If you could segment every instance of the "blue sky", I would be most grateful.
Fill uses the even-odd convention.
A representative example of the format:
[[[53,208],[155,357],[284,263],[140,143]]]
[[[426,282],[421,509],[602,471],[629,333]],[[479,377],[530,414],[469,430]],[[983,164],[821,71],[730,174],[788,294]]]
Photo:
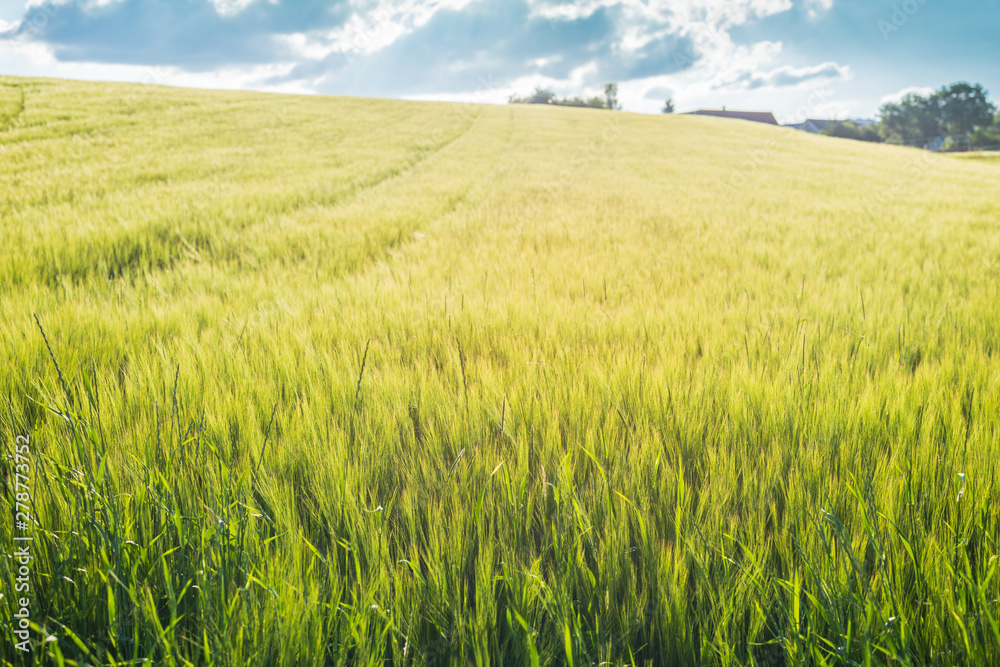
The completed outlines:
[[[785,123],[808,117],[873,117],[880,103],[910,90],[924,91],[957,81],[981,82],[1000,102],[1000,0],[717,0],[327,0],[0,0],[0,73],[207,87],[476,102],[504,102],[508,95],[544,85],[563,95],[597,95],[606,81],[618,81],[625,110],[655,113],[670,95],[680,111],[719,106],[772,111]]]

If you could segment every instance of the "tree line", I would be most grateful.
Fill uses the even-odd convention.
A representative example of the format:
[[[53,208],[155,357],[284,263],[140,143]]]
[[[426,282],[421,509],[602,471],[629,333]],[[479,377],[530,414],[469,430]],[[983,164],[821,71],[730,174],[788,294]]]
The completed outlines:
[[[878,111],[879,120],[872,125],[860,126],[848,121],[833,122],[826,126],[821,133],[828,136],[867,141],[912,145],[936,144],[941,150],[1000,146],[1000,114],[981,85],[961,82],[943,87],[929,95],[909,94],[900,101],[883,104]]]
[[[879,109],[877,122],[869,125],[859,125],[849,121],[830,122],[820,133],[828,136],[874,142],[913,145],[935,144],[938,149],[978,148],[1000,146],[1000,114],[981,85],[962,82],[943,87],[929,95],[909,94],[900,101],[883,104]]]
[[[900,102],[883,104],[879,112],[879,131],[883,140],[894,143],[912,143],[939,137],[969,136],[968,144],[972,147],[1000,145],[1000,116],[995,105],[988,100],[987,93],[980,84],[972,85],[962,82],[946,86],[927,96],[912,94],[906,96]]]
[[[849,121],[830,122],[821,133],[828,136],[874,142],[914,145],[924,145],[938,141],[938,148],[945,150],[962,147],[975,148],[1000,146],[1000,113],[981,85],[959,82],[942,88],[928,95],[909,94],[900,101],[883,104],[879,109],[877,122],[869,125],[859,125]],[[534,104],[620,110],[617,83],[607,83],[604,88],[604,96],[560,98],[550,89],[537,86],[533,93],[523,96],[513,95],[508,98],[509,103]],[[674,101],[667,98],[661,111],[665,114],[674,113]]]
[[[618,97],[618,88],[617,83],[609,83],[604,85],[604,97],[596,96],[585,99],[580,97],[566,98],[558,98],[554,92],[546,88],[536,87],[533,93],[524,96],[512,95],[508,98],[508,103],[517,104],[542,104],[560,106],[621,110],[621,106]]]

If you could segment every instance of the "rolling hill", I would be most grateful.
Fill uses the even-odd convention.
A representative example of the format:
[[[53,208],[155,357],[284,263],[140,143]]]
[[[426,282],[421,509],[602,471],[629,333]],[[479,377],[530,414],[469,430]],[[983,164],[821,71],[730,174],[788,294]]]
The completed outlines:
[[[5,549],[25,530],[32,534],[31,642],[43,664],[123,664],[145,658],[160,664],[595,664],[722,665],[991,664],[1000,661],[1000,483],[995,477],[1000,441],[1000,173],[993,164],[722,119],[514,105],[489,106],[222,92],[2,77],[0,81],[0,337],[4,351],[0,436],[9,446],[4,482],[12,519],[0,523]],[[32,526],[17,529],[15,472],[29,470]],[[3,603],[16,595],[18,564],[1,559]],[[12,615],[0,625],[6,660],[20,660]],[[25,463],[13,453],[19,434],[31,440]]]

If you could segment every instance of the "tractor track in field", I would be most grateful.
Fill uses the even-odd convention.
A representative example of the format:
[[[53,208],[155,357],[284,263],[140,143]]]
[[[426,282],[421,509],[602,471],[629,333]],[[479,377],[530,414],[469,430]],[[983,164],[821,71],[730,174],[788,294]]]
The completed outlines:
[[[453,213],[467,200],[469,191],[491,173],[493,169],[488,169],[484,174],[474,179],[453,194],[444,208],[422,223],[398,228],[392,232],[387,232],[374,242],[378,245],[360,253],[352,259],[348,259],[329,275],[334,280],[339,280],[362,273],[413,242],[420,230]],[[408,178],[428,162],[464,138],[471,132],[483,115],[480,108],[461,130],[426,152],[417,159],[385,171],[369,179],[356,183],[335,201],[318,207],[332,212],[339,208],[355,202],[370,192],[393,182]],[[280,261],[278,256],[263,259],[258,268]],[[304,202],[285,213],[288,215],[309,206],[311,202]],[[231,264],[233,260],[216,260],[217,265]],[[189,261],[179,257],[177,263]],[[500,159],[502,152],[497,155],[496,161]],[[245,234],[249,227],[240,230]]]
[[[468,201],[470,192],[478,185],[496,173],[497,165],[509,151],[513,140],[513,109],[507,118],[506,137],[503,149],[497,152],[491,167],[472,180],[453,196],[445,208],[422,224],[403,230],[377,253],[373,253],[368,260],[360,263],[358,267],[337,276],[339,280],[352,275],[358,275],[375,266],[378,262],[393,258],[411,246],[422,232],[439,221],[454,213]],[[468,131],[483,112],[479,111],[467,131]],[[391,264],[386,263],[392,273]]]
[[[462,130],[449,139],[434,147],[416,160],[404,166],[392,168],[374,176],[373,178],[361,181],[352,185],[341,200],[334,202],[334,206],[348,202],[368,191],[396,178],[404,177],[435,156],[468,134],[482,115],[482,110],[478,110],[476,114]]]
[[[295,204],[282,214],[290,215],[308,207],[313,206],[323,209],[335,210],[340,207],[347,205],[361,198],[364,194],[392,181],[407,177],[423,165],[446,149],[460,140],[468,134],[482,115],[482,110],[478,110],[465,127],[443,142],[432,147],[414,160],[404,160],[398,165],[374,175],[366,179],[361,179],[350,184],[329,202],[304,201]],[[246,233],[256,225],[251,225],[239,228],[240,233]]]
[[[393,265],[400,256],[419,239],[423,237],[424,231],[446,217],[453,214],[469,201],[470,192],[496,172],[497,165],[509,151],[513,136],[513,112],[508,117],[506,125],[506,137],[502,149],[497,152],[490,166],[448,196],[448,203],[440,210],[421,222],[403,226],[391,231],[386,231],[377,242],[377,246],[359,254],[339,266],[327,275],[330,282],[342,281],[349,278],[359,276],[375,268],[381,263],[385,263],[390,272],[394,272]],[[436,155],[468,134],[482,114],[480,110],[466,129],[433,153]],[[415,170],[419,165],[415,164],[399,174],[396,178],[404,178]],[[268,262],[278,261],[277,257],[271,257]],[[433,156],[428,155],[421,163]]]
[[[361,255],[354,261],[332,273],[331,278],[338,280],[362,273],[373,265],[412,243],[421,230],[455,211],[467,200],[469,191],[493,171],[490,169],[483,175],[476,178],[454,193],[446,206],[423,223],[398,228],[395,232],[385,234],[378,246]],[[355,201],[366,193],[395,180],[404,179],[416,172],[420,167],[468,135],[482,116],[482,110],[477,110],[475,116],[471,119],[463,130],[437,146],[418,160],[404,167],[390,170],[328,207],[332,210]],[[500,160],[500,153],[496,159]]]
[[[322,208],[334,208],[351,203],[367,192],[395,179],[404,177],[412,172],[469,133],[483,112],[479,110],[463,129],[441,143],[431,147],[415,159],[403,160],[400,164],[373,175],[348,184],[343,190],[332,197],[330,201],[303,201],[293,203],[284,214],[288,215],[310,206],[318,206]],[[241,226],[240,232],[248,228]]]
[[[306,199],[293,203],[282,215],[291,215],[303,209],[314,206],[331,211],[354,202],[366,193],[397,179],[405,178],[433,158],[466,136],[476,124],[482,114],[482,110],[477,110],[474,116],[466,122],[460,130],[446,137],[443,141],[420,152],[417,156],[404,160],[399,164],[367,178],[351,183],[328,202]],[[132,254],[124,261],[114,262],[118,268],[114,275],[118,276],[131,275],[141,267],[143,258]],[[189,260],[185,253],[181,252],[170,260],[165,268],[173,269]],[[196,255],[208,249],[196,242],[192,244],[182,239]],[[257,225],[252,224],[235,228],[242,238]],[[95,273],[97,269],[96,265],[84,275],[74,275],[74,281]],[[23,87],[4,83],[4,85],[21,89],[22,101],[17,116],[23,111]],[[218,264],[227,264],[230,260],[222,259],[215,259]],[[58,280],[60,275],[48,276],[49,281]],[[393,239],[390,245],[398,245],[401,239]],[[341,275],[353,272],[350,270]],[[0,123],[4,122],[0,116]],[[0,127],[0,131],[6,128]]]

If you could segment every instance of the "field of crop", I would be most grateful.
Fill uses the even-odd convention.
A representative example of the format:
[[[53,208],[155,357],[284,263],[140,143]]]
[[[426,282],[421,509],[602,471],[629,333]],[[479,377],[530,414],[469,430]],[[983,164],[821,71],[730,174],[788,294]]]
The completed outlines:
[[[4,555],[31,530],[31,647],[37,664],[277,665],[986,665],[1000,662],[1000,209],[998,165],[721,119],[518,106],[480,106],[222,92],[0,77],[0,319],[4,517],[0,524]],[[18,563],[0,558],[0,656],[13,665],[27,659],[15,647]],[[31,529],[15,528],[15,440],[28,435]]]
[[[1000,151],[992,151],[988,152],[984,151],[972,151],[974,152],[959,153],[955,153],[954,156],[964,159],[974,160],[978,160],[1000,164]]]

